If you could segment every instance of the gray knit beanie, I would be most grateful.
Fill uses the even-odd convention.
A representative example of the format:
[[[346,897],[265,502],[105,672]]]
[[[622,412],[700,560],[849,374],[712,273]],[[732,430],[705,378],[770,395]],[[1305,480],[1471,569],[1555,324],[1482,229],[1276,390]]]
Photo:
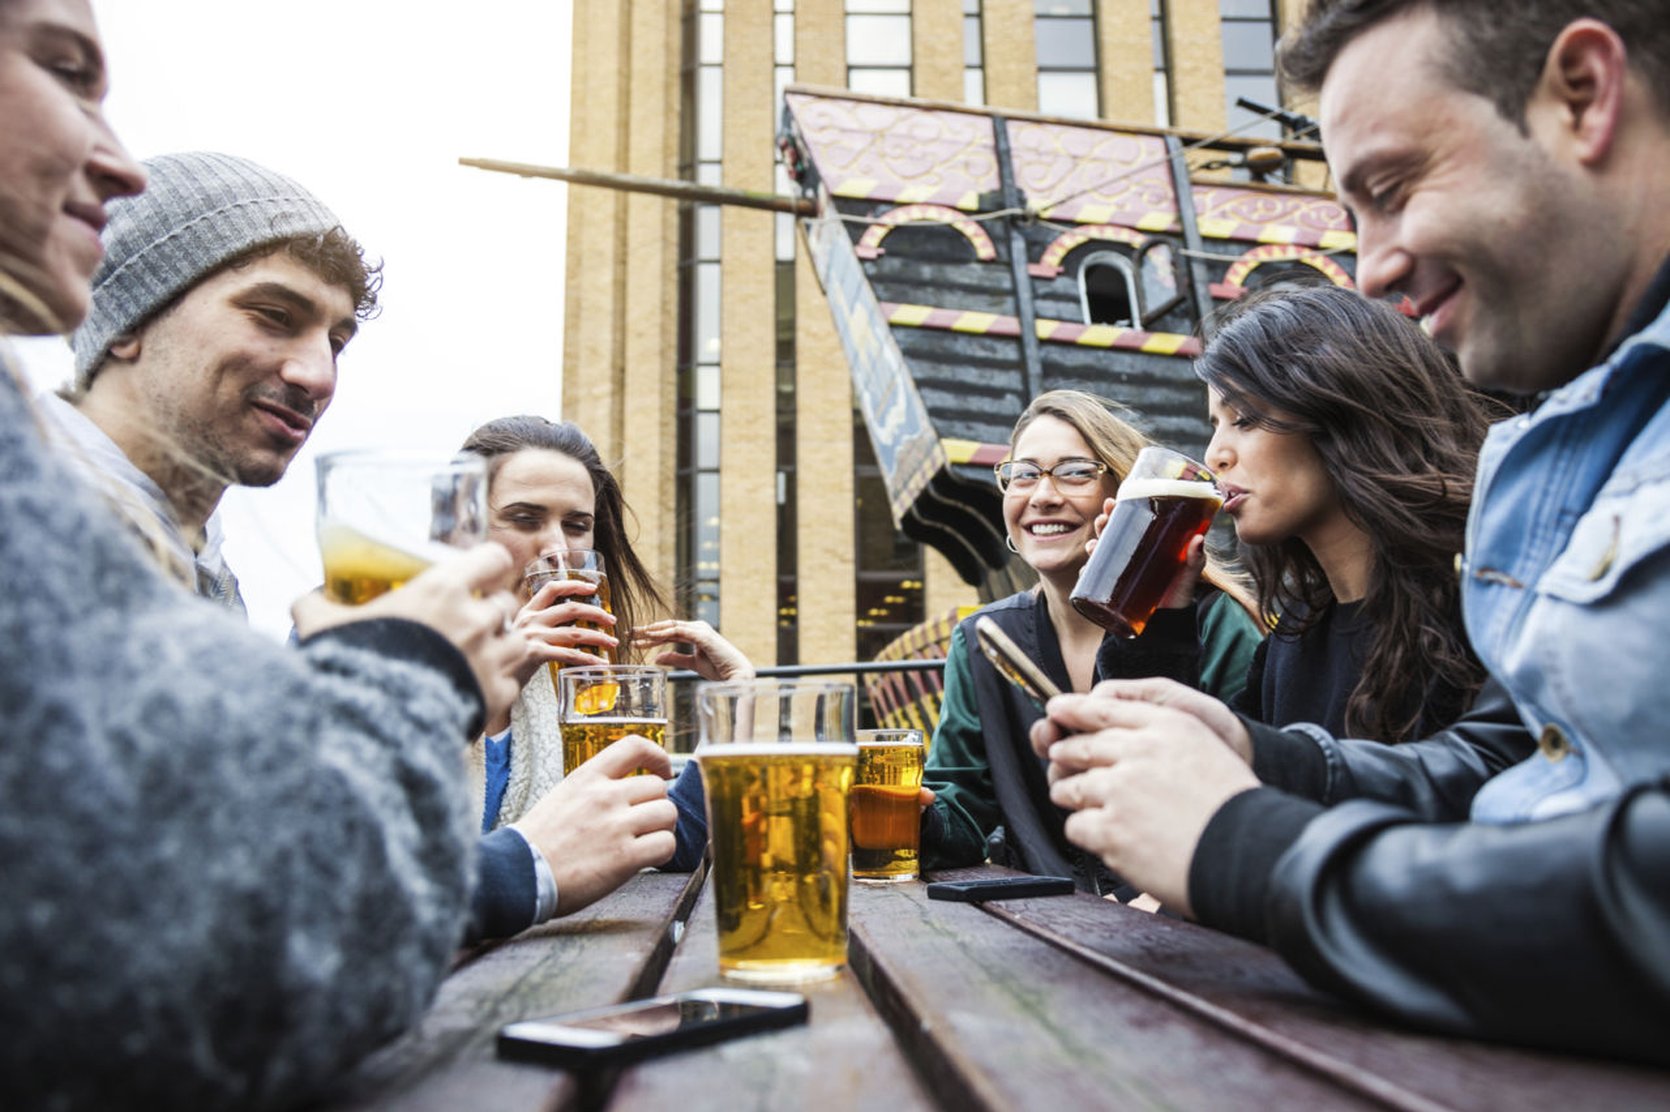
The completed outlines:
[[[295,181],[245,159],[220,153],[194,152],[161,156],[144,162],[150,182],[141,195],[111,201],[103,241],[107,253],[93,278],[90,313],[72,336],[77,386],[85,389],[113,341],[134,330],[182,293],[227,262],[259,246],[297,235],[322,234],[339,225],[335,215]]]

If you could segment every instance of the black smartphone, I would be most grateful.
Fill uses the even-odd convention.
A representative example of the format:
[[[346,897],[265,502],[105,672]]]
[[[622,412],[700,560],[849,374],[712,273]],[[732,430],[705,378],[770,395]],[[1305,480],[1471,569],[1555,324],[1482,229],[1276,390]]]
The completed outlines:
[[[990,617],[982,616],[975,623],[976,637],[981,650],[999,672],[1022,690],[1042,709],[1050,698],[1062,693],[1036,663],[1027,657]]]
[[[712,987],[618,1005],[520,1021],[501,1027],[496,1048],[500,1058],[543,1063],[568,1068],[611,1066],[659,1054],[712,1043],[747,1033],[805,1023],[810,1011],[805,997],[795,993]]]
[[[926,886],[929,899],[965,902],[983,902],[989,900],[1049,896],[1069,894],[1075,891],[1075,883],[1070,877],[1031,875],[973,880],[933,882]]]

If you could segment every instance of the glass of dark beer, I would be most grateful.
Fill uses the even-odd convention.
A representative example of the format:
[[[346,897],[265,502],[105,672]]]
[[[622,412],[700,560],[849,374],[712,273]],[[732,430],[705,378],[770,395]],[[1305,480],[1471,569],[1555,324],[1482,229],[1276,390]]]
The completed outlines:
[[[1139,636],[1183,568],[1191,542],[1206,532],[1223,500],[1211,473],[1204,465],[1170,449],[1152,446],[1143,449],[1117,491],[1115,508],[1072,592],[1071,603],[1080,614],[1122,638]]]

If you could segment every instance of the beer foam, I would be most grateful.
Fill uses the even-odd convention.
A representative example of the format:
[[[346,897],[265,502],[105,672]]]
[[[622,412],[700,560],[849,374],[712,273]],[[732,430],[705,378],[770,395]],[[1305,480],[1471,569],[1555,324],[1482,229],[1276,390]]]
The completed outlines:
[[[1222,496],[1217,487],[1208,481],[1158,478],[1127,478],[1118,489],[1115,500],[1150,498],[1191,498],[1208,499],[1221,504]]]

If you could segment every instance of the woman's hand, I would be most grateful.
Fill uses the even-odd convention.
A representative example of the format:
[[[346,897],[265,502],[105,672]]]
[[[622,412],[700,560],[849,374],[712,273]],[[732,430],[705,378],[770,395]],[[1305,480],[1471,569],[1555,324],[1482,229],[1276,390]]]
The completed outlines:
[[[1159,607],[1179,609],[1193,605],[1198,582],[1205,566],[1204,537],[1195,537],[1190,543],[1185,562],[1161,602]]]
[[[559,579],[546,582],[519,610],[513,624],[529,641],[530,655],[521,683],[525,685],[540,665],[556,662],[562,665],[595,665],[602,661],[601,653],[586,648],[613,649],[619,645],[616,637],[600,629],[583,628],[576,623],[587,622],[611,629],[617,620],[602,608],[575,600],[575,596],[590,597],[596,593],[596,585],[581,579]]]
[[[663,620],[640,627],[633,632],[632,643],[637,647],[647,649],[653,646],[687,643],[693,647],[691,651],[668,650],[655,657],[655,663],[666,666],[693,670],[707,680],[745,680],[755,677],[755,669],[745,655],[703,620]]]

